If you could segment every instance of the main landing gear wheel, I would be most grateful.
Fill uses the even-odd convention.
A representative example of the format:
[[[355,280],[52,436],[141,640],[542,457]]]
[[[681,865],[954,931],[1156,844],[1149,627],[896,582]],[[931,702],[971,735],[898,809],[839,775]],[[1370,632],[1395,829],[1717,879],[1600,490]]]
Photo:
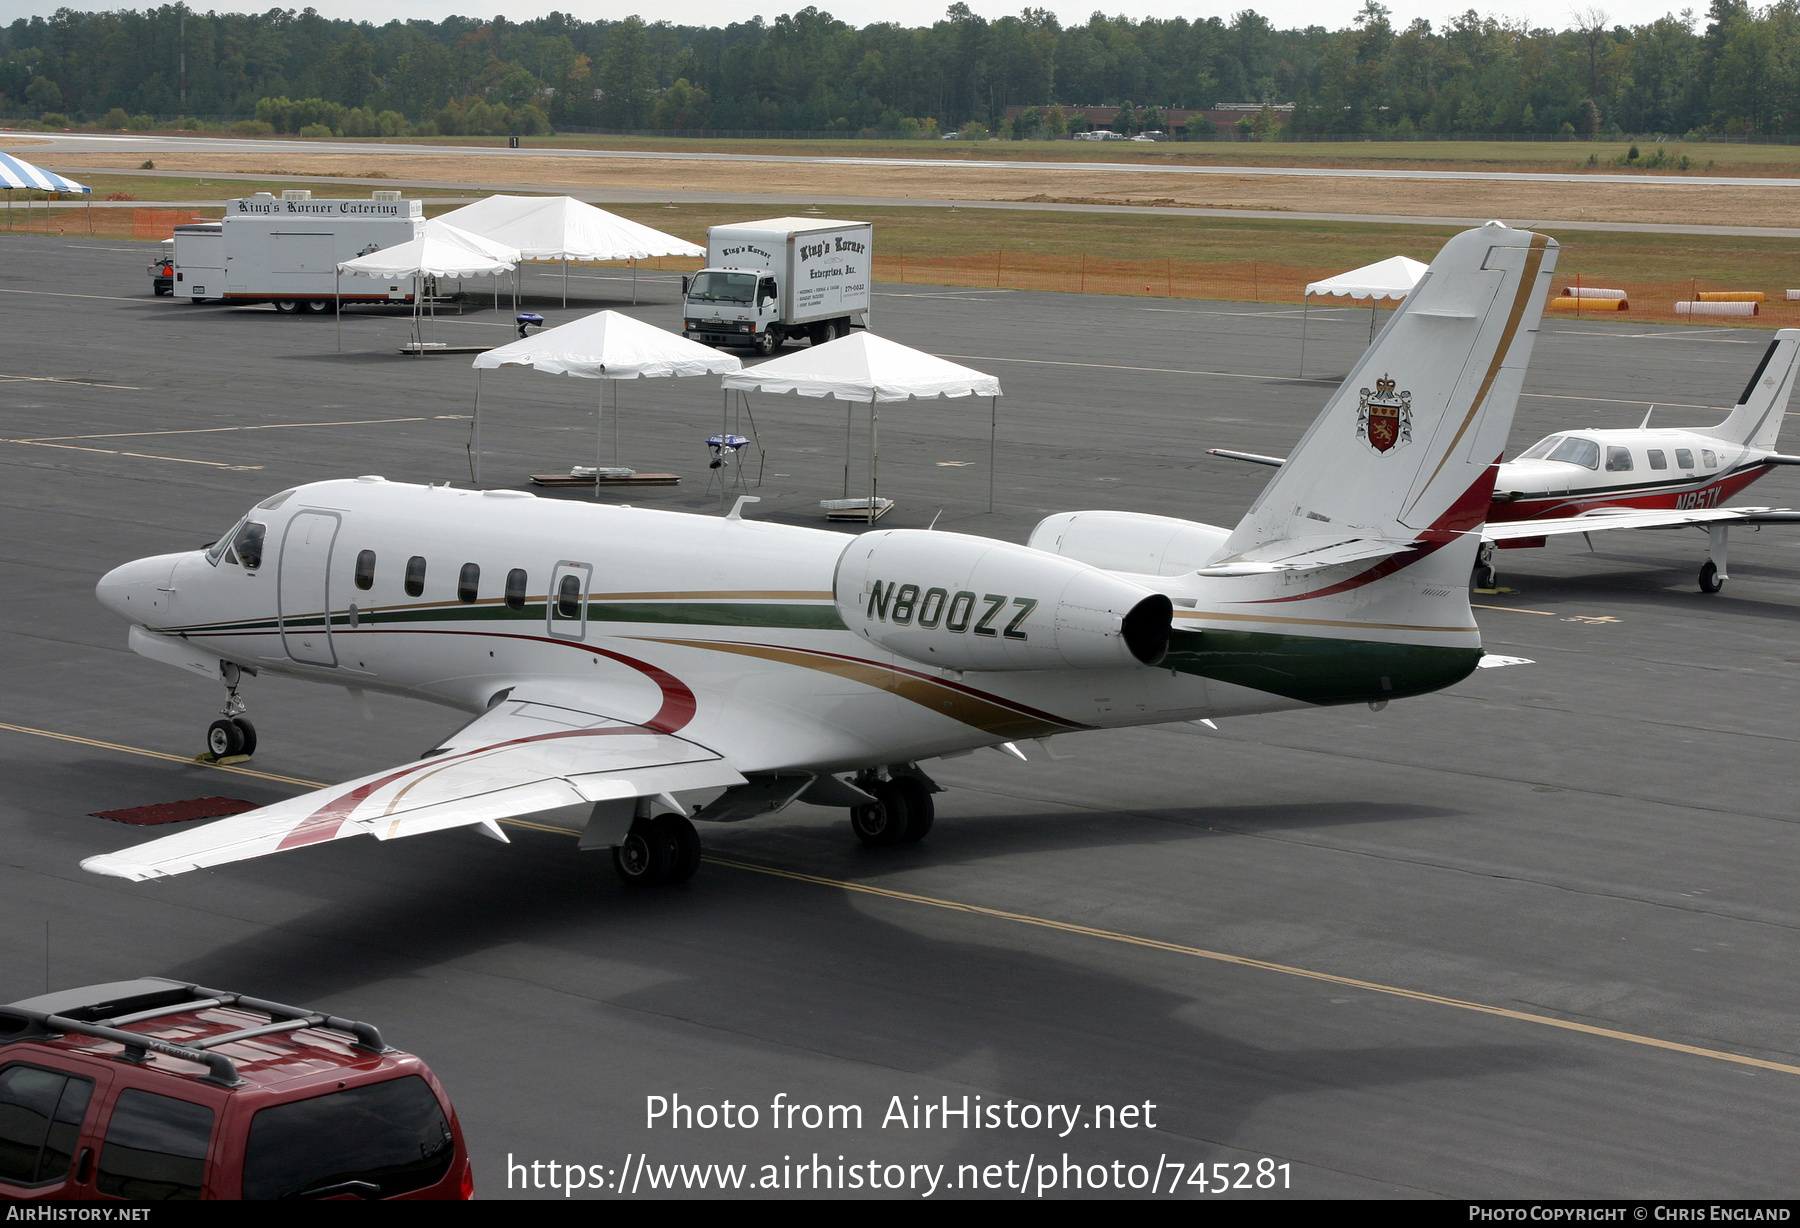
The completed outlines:
[[[1479,590],[1491,590],[1497,588],[1497,569],[1491,564],[1478,563],[1473,567],[1472,582],[1472,587]]]
[[[217,759],[244,754],[246,741],[244,730],[236,720],[222,718],[213,722],[209,727],[207,737],[207,746],[210,753]]]
[[[1700,569],[1698,580],[1698,585],[1700,592],[1708,594],[1715,594],[1721,591],[1724,581],[1719,577],[1717,565],[1709,558]]]
[[[912,776],[901,776],[894,779],[892,783],[903,799],[906,813],[906,828],[899,841],[909,843],[921,841],[930,831],[934,821],[934,806],[932,794],[923,782]]]
[[[639,818],[634,821],[624,841],[613,849],[613,859],[616,872],[627,885],[643,887],[655,886],[667,881],[678,857],[677,843],[667,828],[654,818]]]
[[[665,813],[653,820],[673,844],[675,851],[674,859],[664,883],[672,885],[682,883],[690,879],[699,866],[702,852],[701,842],[692,822],[682,815]]]
[[[853,831],[861,843],[874,847],[893,845],[906,841],[911,821],[906,792],[900,788],[898,780],[888,780],[866,787],[876,800],[872,803],[853,807],[850,814]]]

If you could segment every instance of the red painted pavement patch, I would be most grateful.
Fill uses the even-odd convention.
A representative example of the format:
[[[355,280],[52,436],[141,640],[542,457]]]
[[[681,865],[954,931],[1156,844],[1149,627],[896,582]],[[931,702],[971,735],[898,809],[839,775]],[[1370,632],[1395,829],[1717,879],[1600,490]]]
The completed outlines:
[[[155,805],[93,813],[95,817],[136,825],[153,825],[229,816],[257,809],[256,803],[224,797],[208,797]]]

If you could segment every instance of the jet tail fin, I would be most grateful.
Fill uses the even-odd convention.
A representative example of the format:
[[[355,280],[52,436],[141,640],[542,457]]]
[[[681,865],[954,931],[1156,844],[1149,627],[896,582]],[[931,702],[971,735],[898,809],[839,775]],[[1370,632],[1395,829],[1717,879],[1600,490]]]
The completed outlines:
[[[1800,329],[1790,328],[1777,331],[1748,382],[1738,403],[1724,421],[1699,433],[1711,435],[1724,441],[1758,449],[1773,449],[1776,445],[1800,365]]]
[[[1548,237],[1494,222],[1453,236],[1294,449],[1212,562],[1217,566],[1276,544],[1349,534],[1410,542],[1434,535],[1433,550],[1460,535],[1467,550],[1443,550],[1445,568],[1453,554],[1461,561],[1457,584],[1465,583],[1478,536],[1468,532],[1486,521],[1496,462],[1504,446],[1559,247]]]

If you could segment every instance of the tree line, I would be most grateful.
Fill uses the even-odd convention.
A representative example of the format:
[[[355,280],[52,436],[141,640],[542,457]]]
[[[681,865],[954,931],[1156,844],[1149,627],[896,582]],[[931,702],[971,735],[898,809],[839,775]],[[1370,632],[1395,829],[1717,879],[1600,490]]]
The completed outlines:
[[[967,127],[1025,139],[1069,130],[1057,107],[1204,108],[1221,103],[1295,103],[1285,133],[1778,134],[1800,132],[1800,0],[1753,8],[1743,0],[1713,0],[1704,19],[1688,12],[1629,27],[1590,7],[1560,30],[1469,11],[1437,25],[1421,19],[1398,29],[1379,0],[1370,0],[1346,29],[1280,29],[1249,8],[1228,19],[1135,19],[1095,15],[1068,27],[1043,8],[988,21],[959,1],[929,27],[879,23],[857,29],[816,8],[716,27],[626,20],[585,22],[557,12],[533,21],[463,18],[375,23],[325,19],[311,8],[243,14],[192,11],[180,6],[21,18],[0,30],[0,113],[143,127],[171,115],[242,117],[250,129],[354,135],[533,133],[555,126],[633,130],[798,131],[931,135]],[[1265,120],[1244,132],[1271,138],[1283,133]],[[1008,121],[1008,108],[1032,108],[1018,123]]]

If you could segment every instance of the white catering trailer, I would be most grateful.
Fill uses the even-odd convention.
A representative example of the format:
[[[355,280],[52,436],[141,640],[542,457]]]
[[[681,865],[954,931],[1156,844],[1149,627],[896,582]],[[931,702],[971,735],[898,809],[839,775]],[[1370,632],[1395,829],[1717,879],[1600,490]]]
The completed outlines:
[[[872,224],[797,216],[710,227],[706,268],[684,280],[684,336],[714,346],[748,346],[760,354],[773,353],[785,340],[806,337],[816,345],[844,335],[851,326],[867,327],[872,275]]]
[[[312,199],[309,191],[287,191],[279,199],[268,193],[227,201],[223,221],[178,225],[174,231],[173,294],[194,302],[273,302],[281,313],[330,311],[334,300],[334,275],[337,264],[417,238],[426,224],[420,199],[402,200],[399,192],[377,191],[368,199]],[[411,302],[413,287],[411,281],[375,282],[359,277],[344,280],[342,302]]]

